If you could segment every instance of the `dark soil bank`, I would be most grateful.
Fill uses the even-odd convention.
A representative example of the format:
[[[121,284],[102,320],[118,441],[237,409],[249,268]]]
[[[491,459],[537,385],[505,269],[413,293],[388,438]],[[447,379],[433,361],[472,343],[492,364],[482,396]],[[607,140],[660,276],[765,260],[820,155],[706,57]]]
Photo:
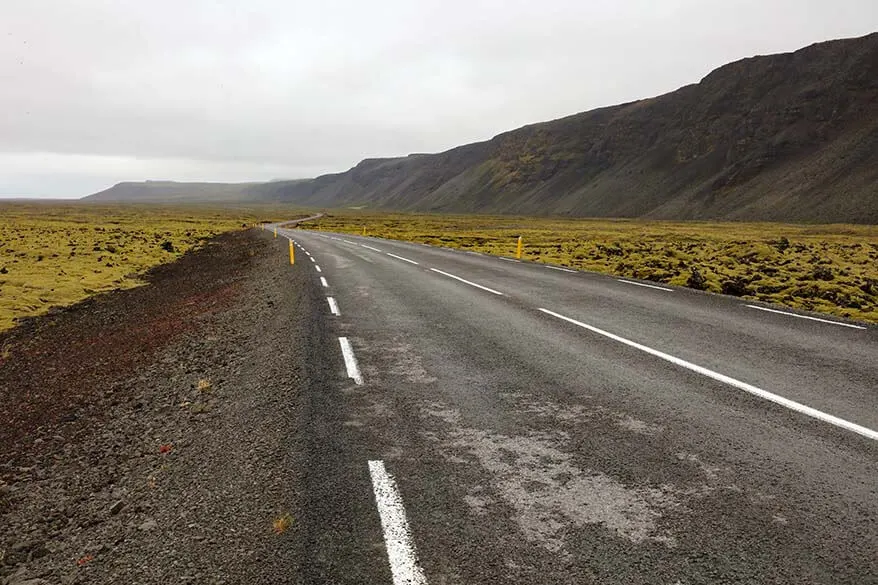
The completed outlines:
[[[304,266],[289,267],[285,240],[274,240],[259,231],[223,235],[201,250],[149,273],[150,286],[102,295],[64,311],[28,322],[1,337],[0,401],[0,584],[9,585],[56,583],[279,583],[293,580],[303,535],[297,521],[306,444],[300,420],[307,417],[307,394],[315,376],[305,357],[324,336],[316,304],[326,302],[307,281]],[[275,527],[274,521],[286,517],[290,525]]]

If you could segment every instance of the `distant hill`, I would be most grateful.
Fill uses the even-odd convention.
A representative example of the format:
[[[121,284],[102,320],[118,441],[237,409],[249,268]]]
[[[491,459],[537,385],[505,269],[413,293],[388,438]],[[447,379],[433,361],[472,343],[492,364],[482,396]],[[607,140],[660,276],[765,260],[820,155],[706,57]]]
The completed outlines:
[[[119,183],[110,188],[83,198],[88,201],[105,202],[142,202],[147,203],[200,202],[244,202],[261,200],[265,195],[252,192],[253,188],[264,184],[259,182],[244,183],[176,182],[172,181],[147,181],[143,182],[125,182]],[[284,181],[287,185],[294,181]]]
[[[367,159],[346,172],[293,182],[281,181],[247,187],[246,196],[259,200],[285,201],[312,207],[357,206],[395,210],[615,217],[878,223],[878,33],[859,38],[818,43],[792,53],[747,58],[718,68],[700,82],[654,98],[594,110],[500,134],[491,140],[455,148],[445,152],[386,159]]]

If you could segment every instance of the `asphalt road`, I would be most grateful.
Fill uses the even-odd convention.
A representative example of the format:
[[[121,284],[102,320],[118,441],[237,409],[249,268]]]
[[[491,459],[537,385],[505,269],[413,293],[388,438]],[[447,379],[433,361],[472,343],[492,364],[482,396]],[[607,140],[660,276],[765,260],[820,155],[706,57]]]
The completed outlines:
[[[313,286],[328,297],[313,358],[330,373],[313,408],[322,425],[312,456],[321,459],[308,480],[313,487],[308,567],[315,582],[445,583],[878,583],[878,328],[789,311],[769,312],[739,300],[685,290],[648,287],[606,276],[374,238],[280,229],[297,243],[295,270],[311,272]]]

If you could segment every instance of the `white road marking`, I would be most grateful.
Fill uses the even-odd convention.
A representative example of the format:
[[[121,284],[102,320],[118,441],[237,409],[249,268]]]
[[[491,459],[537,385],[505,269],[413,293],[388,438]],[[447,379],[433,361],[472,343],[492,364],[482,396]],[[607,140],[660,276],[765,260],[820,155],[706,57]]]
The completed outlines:
[[[311,263],[315,263],[316,265],[316,260],[312,257],[308,258],[313,262]]]
[[[377,252],[381,252],[382,251],[378,249],[368,245],[362,244],[360,244],[361,247],[372,250]]]
[[[659,290],[673,292],[673,289],[659,286],[642,283],[621,279],[617,279],[617,281],[628,284],[633,285]]]
[[[472,251],[465,251],[465,253],[473,255],[481,255],[480,253]]]
[[[320,273],[322,272],[321,267],[320,269],[319,265],[315,264],[315,266],[314,266],[317,272]]]
[[[495,290],[473,282],[464,279],[455,275],[433,268],[430,269],[430,270],[465,283],[480,289],[493,293],[493,294],[502,296],[503,293]]]
[[[361,374],[349,340],[345,337],[339,337],[339,341],[348,375],[352,379],[359,385],[363,385],[363,379]]]
[[[354,245],[359,245],[355,242],[344,239],[340,240],[346,243]]]
[[[412,539],[401,496],[394,479],[386,470],[382,460],[369,460],[368,465],[382,528],[394,585],[427,585],[426,577],[418,563],[417,553]]]
[[[332,314],[338,316],[340,315],[340,313],[337,302],[336,301],[333,297],[327,297],[327,300]]]
[[[577,271],[573,270],[549,265],[545,265],[545,267],[551,269],[565,272],[570,273],[574,273]]]
[[[419,265],[419,263],[413,260],[400,256],[390,253],[386,253],[387,255],[400,260],[416,265]]]
[[[321,283],[324,288],[328,288],[329,285],[328,284],[325,278],[326,277],[320,277],[320,279]]]
[[[874,440],[878,440],[878,431],[864,427],[783,397],[765,390],[684,360],[608,332],[598,328],[562,315],[544,308],[539,308],[540,311],[649,354],[669,362],[744,391],[756,396],[770,401],[805,415],[856,433]]]
[[[866,327],[834,321],[808,316],[791,313],[748,304],[747,307],[750,308],[779,314],[787,316],[805,319],[836,325],[862,330],[868,329]]]
[[[503,260],[511,262],[520,262],[519,260],[505,257],[500,257],[501,260]]]

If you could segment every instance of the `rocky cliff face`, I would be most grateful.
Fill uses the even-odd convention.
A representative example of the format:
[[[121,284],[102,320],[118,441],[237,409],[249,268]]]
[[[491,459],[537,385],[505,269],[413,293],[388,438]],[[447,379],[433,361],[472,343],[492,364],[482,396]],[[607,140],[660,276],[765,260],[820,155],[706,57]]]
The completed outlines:
[[[305,180],[234,186],[196,185],[123,184],[91,197],[103,200],[186,200],[190,194],[200,200],[285,201],[309,207],[359,206],[396,210],[616,217],[878,223],[878,35],[815,44],[792,53],[749,58],[720,67],[698,83],[658,97],[595,110],[510,131],[488,141],[461,146],[442,153],[387,159],[367,159],[348,171]]]
[[[264,185],[264,195],[316,206],[354,205],[405,210],[706,219],[731,219],[878,223],[878,33],[867,37],[816,44],[793,53],[754,57],[722,66],[697,83],[656,98],[595,110],[501,134],[490,141],[462,146],[443,153],[392,159],[367,159],[349,171],[295,184]]]

